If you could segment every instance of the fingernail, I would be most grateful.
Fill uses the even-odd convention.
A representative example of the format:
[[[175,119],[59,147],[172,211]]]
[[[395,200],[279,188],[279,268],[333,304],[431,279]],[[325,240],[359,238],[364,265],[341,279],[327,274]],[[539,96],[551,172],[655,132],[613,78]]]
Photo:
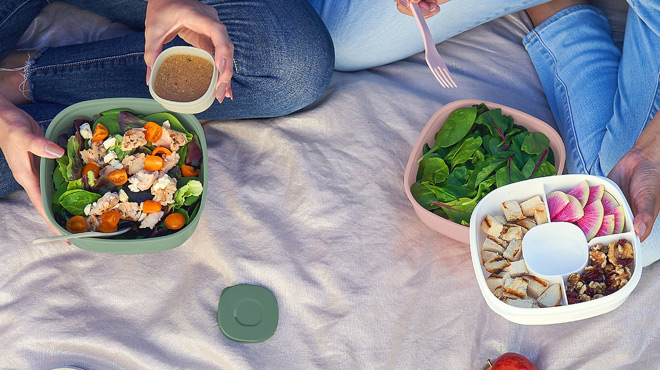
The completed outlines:
[[[222,82],[218,87],[217,91],[216,92],[216,97],[221,104],[223,100],[224,100],[226,92],[226,88],[227,84],[224,82]]]
[[[50,156],[58,158],[64,155],[64,149],[57,145],[57,144],[51,142],[46,145],[45,150],[46,154]]]
[[[640,223],[637,228],[638,232],[638,236],[640,236],[640,237],[644,235],[646,230],[646,227],[644,223]]]
[[[226,58],[223,58],[223,60],[221,62],[218,70],[221,75],[225,67],[226,63]]]
[[[399,0],[399,2],[402,6],[407,7],[408,5],[407,1],[405,0]]]
[[[439,11],[439,6],[438,8],[437,4],[430,4],[429,8],[429,12],[431,13],[435,13],[435,12]]]

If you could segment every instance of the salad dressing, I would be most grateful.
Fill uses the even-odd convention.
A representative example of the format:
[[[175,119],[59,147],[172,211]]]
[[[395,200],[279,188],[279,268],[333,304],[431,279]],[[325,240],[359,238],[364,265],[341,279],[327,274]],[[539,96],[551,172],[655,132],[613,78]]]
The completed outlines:
[[[154,83],[154,91],[160,97],[167,100],[179,102],[187,102],[196,100],[202,97],[207,91],[212,80],[212,76],[214,68],[212,64],[207,60],[203,58],[191,55],[177,54],[165,59],[158,70]]]

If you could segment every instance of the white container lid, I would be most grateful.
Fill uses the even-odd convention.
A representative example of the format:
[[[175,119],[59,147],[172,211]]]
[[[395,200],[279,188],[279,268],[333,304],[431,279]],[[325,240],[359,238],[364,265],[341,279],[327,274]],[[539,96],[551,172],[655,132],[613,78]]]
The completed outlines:
[[[212,55],[205,50],[189,46],[175,46],[165,50],[159,54],[152,68],[149,84],[149,89],[151,96],[167,110],[180,113],[194,114],[202,112],[209,108],[215,99],[215,87],[218,77],[218,71]],[[173,55],[182,55],[180,54],[196,56],[203,58],[210,62],[213,66],[213,72],[211,82],[206,92],[201,97],[196,100],[188,102],[180,102],[163,99],[155,93],[154,88],[155,79],[162,64],[167,58]]]

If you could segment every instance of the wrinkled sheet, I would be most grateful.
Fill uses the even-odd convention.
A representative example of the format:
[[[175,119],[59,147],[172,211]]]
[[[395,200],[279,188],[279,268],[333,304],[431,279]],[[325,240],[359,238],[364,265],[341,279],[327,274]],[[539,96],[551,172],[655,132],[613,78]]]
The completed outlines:
[[[45,369],[63,366],[98,369],[483,369],[487,360],[509,351],[523,353],[541,369],[649,369],[659,367],[660,317],[653,303],[660,292],[660,269],[657,264],[644,268],[640,283],[624,304],[608,314],[571,323],[545,326],[522,326],[505,320],[488,308],[476,283],[468,246],[434,232],[417,218],[403,190],[403,172],[414,142],[430,116],[446,102],[471,97],[510,106],[552,123],[552,117],[539,82],[520,40],[531,27],[524,14],[517,14],[480,26],[438,46],[460,89],[442,89],[429,72],[422,53],[390,65],[355,73],[336,73],[326,94],[315,105],[284,118],[210,122],[206,127],[210,166],[209,197],[195,235],[178,248],[156,254],[123,256],[92,253],[58,242],[34,246],[31,239],[51,234],[22,191],[0,200],[0,223],[6,227],[0,243],[0,369]],[[264,285],[273,291],[280,305],[279,326],[274,336],[263,343],[247,344],[230,341],[218,329],[216,318],[219,296],[225,287],[242,283]]]

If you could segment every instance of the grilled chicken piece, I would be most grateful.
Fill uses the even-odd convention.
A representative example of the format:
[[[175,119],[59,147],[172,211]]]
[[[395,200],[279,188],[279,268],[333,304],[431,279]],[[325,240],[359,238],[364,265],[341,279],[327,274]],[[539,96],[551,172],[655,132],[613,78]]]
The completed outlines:
[[[121,149],[123,151],[131,151],[139,147],[147,144],[147,141],[145,137],[145,129],[141,128],[135,128],[125,132],[123,137]]]
[[[109,192],[104,194],[104,195],[91,205],[88,215],[92,215],[99,216],[105,212],[114,208],[120,201],[119,195],[114,192]]]
[[[146,154],[142,153],[135,153],[137,154],[125,156],[121,164],[126,168],[128,176],[131,176],[139,172],[144,169]]]
[[[138,192],[143,191],[149,189],[153,185],[157,178],[158,172],[153,172],[142,170],[133,175],[128,180],[128,188],[133,192]]]
[[[157,225],[164,213],[164,211],[160,211],[154,213],[144,214],[142,215],[146,215],[141,221],[139,228],[148,228],[152,229]]]
[[[85,164],[92,163],[96,164],[100,167],[105,166],[104,158],[107,153],[107,149],[103,146],[102,142],[92,142],[89,149],[87,149],[80,151],[81,158]]]

